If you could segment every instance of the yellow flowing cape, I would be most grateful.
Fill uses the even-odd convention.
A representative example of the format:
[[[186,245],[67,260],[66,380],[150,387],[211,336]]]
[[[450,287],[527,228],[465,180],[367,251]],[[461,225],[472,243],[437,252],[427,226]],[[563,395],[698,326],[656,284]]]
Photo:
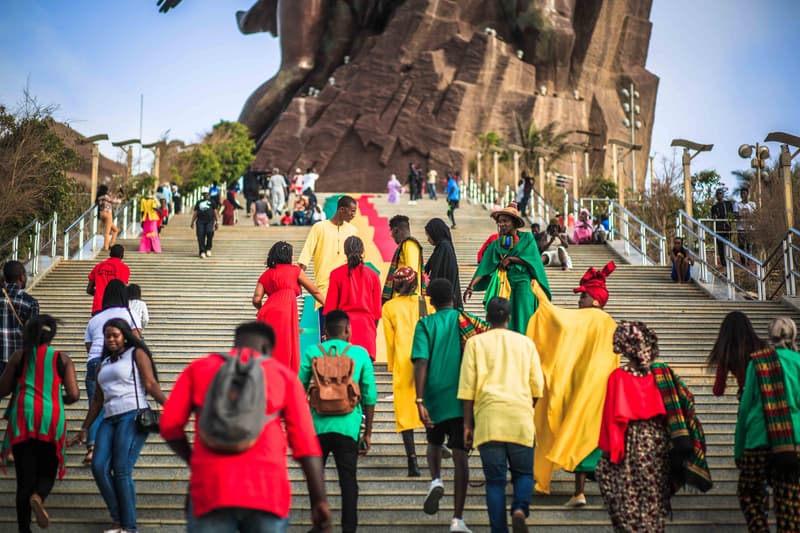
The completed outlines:
[[[597,447],[608,377],[619,365],[620,359],[613,351],[613,335],[617,325],[610,315],[599,309],[565,309],[553,306],[535,280],[531,286],[540,306],[528,322],[527,334],[535,343],[540,356],[545,383],[544,397],[537,402],[534,415],[536,438],[534,473],[537,491],[549,494],[552,474],[559,469],[572,470]]]

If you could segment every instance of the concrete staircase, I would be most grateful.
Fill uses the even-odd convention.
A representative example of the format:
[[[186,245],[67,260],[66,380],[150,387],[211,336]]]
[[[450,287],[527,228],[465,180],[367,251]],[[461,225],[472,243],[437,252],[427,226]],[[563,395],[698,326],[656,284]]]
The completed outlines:
[[[673,531],[745,531],[735,494],[737,473],[732,456],[736,411],[735,386],[724,399],[711,396],[712,377],[704,370],[702,362],[712,345],[722,318],[733,309],[746,311],[762,334],[769,319],[779,314],[795,314],[778,303],[730,303],[710,300],[696,286],[671,284],[667,268],[626,266],[604,246],[571,247],[575,270],[547,270],[556,305],[575,308],[577,299],[572,290],[587,267],[617,260],[619,269],[609,278],[610,302],[607,309],[616,319],[640,319],[653,326],[659,335],[662,358],[677,368],[695,394],[709,445],[708,455],[715,486],[707,495],[681,493],[673,498],[674,516],[668,527]],[[140,284],[151,313],[151,322],[144,334],[158,361],[163,388],[168,392],[179,373],[191,359],[230,346],[234,326],[255,316],[249,300],[271,244],[278,239],[292,242],[297,258],[307,230],[300,228],[254,228],[244,216],[236,227],[222,227],[216,235],[213,258],[199,259],[187,215],[175,216],[162,235],[163,255],[136,254],[137,242],[123,242],[128,252],[125,261],[131,266],[131,282]],[[423,432],[417,432],[417,446],[424,477],[408,479],[401,439],[394,432],[390,377],[384,364],[377,364],[379,398],[372,452],[359,463],[361,531],[446,531],[452,507],[452,469],[445,460],[446,493],[439,516],[423,515],[421,508],[427,485]],[[158,438],[152,435],[135,469],[140,530],[183,531],[183,508],[189,472]],[[55,346],[73,355],[82,388],[85,368],[83,337],[92,299],[84,294],[87,275],[95,261],[76,261],[59,264],[31,291],[40,301],[42,310],[63,320]],[[84,450],[74,448],[67,453],[68,474],[46,502],[56,531],[100,531],[110,521],[89,469],[80,465]],[[534,495],[530,524],[548,531],[609,531],[609,521],[595,483],[587,483],[588,506],[578,510],[567,510],[562,506],[572,492],[572,475],[558,472],[550,496]],[[462,288],[474,272],[477,250],[494,227],[485,210],[466,205],[457,212],[458,228],[452,231],[461,266]],[[388,206],[381,197],[374,200],[379,213],[389,217],[399,212],[412,216],[412,231],[424,243],[423,225],[432,216],[445,217],[445,202],[422,201],[418,206]],[[291,531],[307,531],[310,521],[301,471],[290,461],[294,494]],[[0,531],[13,530],[15,520],[13,471],[0,477]],[[472,531],[489,531],[482,487],[470,488],[465,518]],[[332,460],[327,469],[329,498],[337,521],[340,513],[339,492]],[[85,399],[68,409],[68,428],[77,430],[88,407]],[[483,480],[478,456],[471,457],[472,482]],[[467,310],[480,313],[481,295],[476,295]],[[432,248],[425,246],[426,258]]]

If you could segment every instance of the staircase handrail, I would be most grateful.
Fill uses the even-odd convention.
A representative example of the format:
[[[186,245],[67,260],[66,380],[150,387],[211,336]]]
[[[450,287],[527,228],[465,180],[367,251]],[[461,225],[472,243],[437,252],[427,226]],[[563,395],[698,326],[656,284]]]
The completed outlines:
[[[582,202],[586,200],[600,200],[608,203],[608,208],[610,235],[612,240],[619,239],[623,241],[623,253],[627,256],[632,256],[632,249],[637,253],[643,266],[665,266],[667,262],[667,248],[665,236],[647,224],[640,218],[615,200],[608,198],[583,198]],[[657,258],[650,257],[648,253],[651,248],[657,252]]]
[[[683,210],[679,210],[676,223],[676,229],[678,234],[685,237],[687,233],[693,237],[698,245],[695,251],[691,245],[686,247],[698,266],[700,280],[710,284],[714,276],[726,285],[728,299],[734,300],[737,292],[749,299],[753,298],[751,292],[736,282],[735,273],[737,268],[748,277],[753,279],[756,289],[756,296],[758,300],[766,300],[765,273],[765,263],[739,247],[726,238],[715,232],[709,227],[689,215]],[[724,273],[708,260],[707,253],[708,245],[705,241],[710,238],[712,243],[717,242],[723,246],[726,265]],[[750,268],[745,262],[754,264],[754,269]]]
[[[43,265],[45,257],[49,258],[48,264],[52,263],[56,257],[58,240],[57,236],[58,214],[54,213],[50,219],[43,223],[38,218],[25,225],[10,239],[0,247],[0,260],[4,261],[11,260],[21,261],[25,266],[30,282],[34,281],[44,270]]]
[[[63,245],[62,253],[64,261],[74,258],[80,260],[84,258],[86,243],[90,244],[90,250],[93,254],[97,249],[98,225],[97,206],[96,203],[87,209],[72,222],[62,233]],[[112,216],[113,223],[120,229],[120,238],[126,238],[137,235],[139,226],[137,222],[138,205],[140,198],[141,192],[118,207]],[[74,250],[71,249],[77,239],[77,244]]]

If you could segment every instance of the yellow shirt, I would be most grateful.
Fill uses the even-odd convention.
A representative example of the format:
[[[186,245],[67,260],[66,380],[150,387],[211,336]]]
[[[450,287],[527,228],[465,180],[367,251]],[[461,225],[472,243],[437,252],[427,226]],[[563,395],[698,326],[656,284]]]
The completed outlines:
[[[525,336],[511,330],[497,328],[469,338],[466,343],[461,366],[458,396],[460,400],[473,400],[475,421],[474,446],[477,447],[486,442],[493,441],[512,443],[530,447],[534,445],[533,399],[543,396],[544,380],[538,353],[534,342]]]
[[[331,221],[327,220],[316,223],[312,226],[298,260],[299,264],[308,267],[313,257],[314,269],[314,283],[326,297],[331,271],[340,266],[346,264],[346,257],[343,250],[344,242],[348,237],[357,235],[357,230],[352,224],[345,222],[339,227]],[[321,306],[317,303],[317,308]]]

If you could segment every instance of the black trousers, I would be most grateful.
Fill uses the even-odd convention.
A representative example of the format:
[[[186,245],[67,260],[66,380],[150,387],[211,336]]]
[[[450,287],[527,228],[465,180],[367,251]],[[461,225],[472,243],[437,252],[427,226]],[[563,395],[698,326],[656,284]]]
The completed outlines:
[[[356,533],[358,523],[357,514],[358,492],[357,473],[358,443],[351,438],[337,433],[325,433],[318,436],[322,451],[323,460],[325,464],[329,455],[333,454],[336,465],[341,495],[342,517],[341,524],[343,533]]]
[[[58,468],[58,463],[55,444],[37,440],[31,439],[12,446],[14,456],[17,482],[16,503],[17,518],[19,531],[23,533],[31,533],[31,514],[30,497],[36,492],[44,501],[53,488]]]
[[[214,222],[203,223],[198,221],[196,224],[196,232],[199,250],[199,253],[203,253],[212,249],[212,244],[214,233]]]

